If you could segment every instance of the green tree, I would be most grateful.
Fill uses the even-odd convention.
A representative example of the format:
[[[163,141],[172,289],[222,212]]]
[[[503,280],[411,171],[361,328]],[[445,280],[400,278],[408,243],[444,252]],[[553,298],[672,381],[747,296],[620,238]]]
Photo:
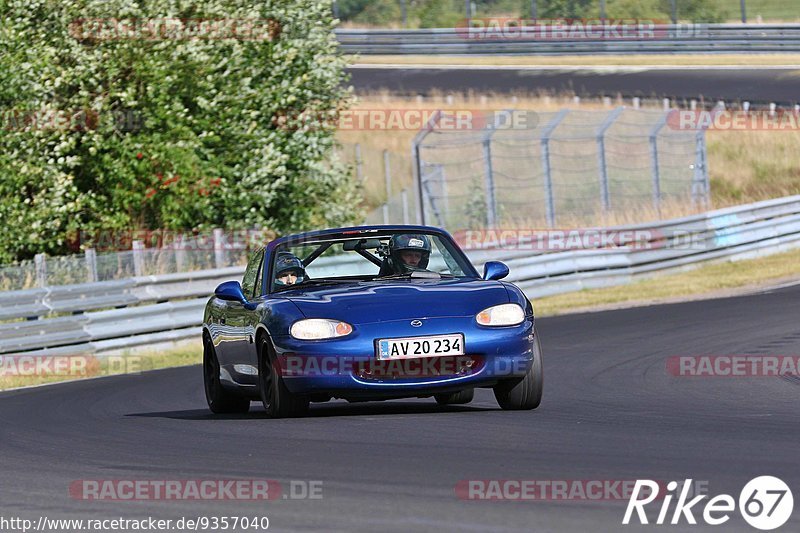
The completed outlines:
[[[374,26],[383,26],[396,25],[401,22],[402,16],[400,5],[398,0],[373,0],[353,19],[357,22]]]
[[[186,0],[0,0],[0,113],[0,216],[7,229],[0,234],[0,262],[29,257],[37,252],[62,253],[74,232],[102,229],[190,229],[262,227],[281,232],[349,222],[356,218],[357,192],[343,165],[333,158],[335,116],[346,100],[344,65],[334,35],[330,1],[310,0],[213,0],[202,2]],[[163,33],[142,29],[141,22],[161,20]],[[200,26],[199,20],[210,20],[220,28],[216,34],[208,24]]]
[[[538,14],[539,18],[549,18],[553,19],[566,18],[587,18],[590,16],[592,5],[596,0],[539,0]]]

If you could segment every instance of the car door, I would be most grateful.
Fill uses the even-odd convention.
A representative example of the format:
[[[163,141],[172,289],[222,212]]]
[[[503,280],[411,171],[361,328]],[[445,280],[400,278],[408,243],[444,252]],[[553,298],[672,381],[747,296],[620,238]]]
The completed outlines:
[[[246,308],[241,302],[228,302],[225,319],[225,329],[228,337],[222,354],[217,354],[220,358],[220,365],[224,367],[237,383],[255,383],[253,376],[257,368],[255,361],[255,326],[258,320],[256,310]],[[260,272],[263,267],[264,249],[262,248],[250,257],[242,282],[242,292],[249,302],[256,300],[260,297],[261,287],[256,284],[261,278]]]

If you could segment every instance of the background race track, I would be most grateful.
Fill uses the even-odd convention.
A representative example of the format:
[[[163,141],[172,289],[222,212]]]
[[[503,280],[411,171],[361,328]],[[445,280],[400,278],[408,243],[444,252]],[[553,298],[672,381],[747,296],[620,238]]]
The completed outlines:
[[[539,410],[530,412],[500,412],[490,391],[478,391],[473,405],[439,409],[432,399],[363,404],[330,403],[313,407],[311,417],[292,420],[265,420],[259,406],[248,416],[212,417],[206,409],[199,366],[0,393],[0,495],[4,516],[173,518],[183,516],[268,515],[274,531],[317,529],[331,531],[659,531],[663,528],[620,525],[626,502],[517,502],[461,501],[453,491],[458,480],[477,479],[603,480],[647,478],[667,481],[688,478],[707,481],[710,493],[735,495],[753,476],[778,475],[800,494],[798,382],[785,378],[679,378],[665,375],[665,360],[672,355],[719,354],[800,354],[800,287],[747,296],[543,319],[538,322],[545,355],[545,398]],[[254,502],[119,502],[74,500],[68,496],[69,483],[81,479],[197,479],[233,477],[323,481],[323,500]],[[718,528],[679,526],[675,531],[754,531],[734,512],[730,523]],[[799,531],[800,513],[796,507],[792,520],[782,530]]]
[[[432,91],[459,92],[536,93],[540,91],[553,93],[572,92],[580,96],[586,96],[665,97],[676,99],[704,99],[713,103],[720,99],[727,101],[749,101],[755,103],[793,104],[798,101],[797,91],[800,69],[774,67],[681,67],[677,68],[641,67],[554,68],[540,67],[522,68],[518,67],[424,68],[359,66],[348,70],[352,77],[351,83],[358,92],[373,91],[389,88],[396,94],[427,94]]]

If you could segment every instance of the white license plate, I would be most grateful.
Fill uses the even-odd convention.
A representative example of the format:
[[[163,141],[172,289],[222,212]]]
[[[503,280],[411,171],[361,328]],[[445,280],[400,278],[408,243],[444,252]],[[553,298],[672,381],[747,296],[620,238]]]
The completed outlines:
[[[389,339],[378,340],[378,352],[377,356],[379,360],[405,359],[460,355],[464,354],[464,344],[463,335],[459,334]]]

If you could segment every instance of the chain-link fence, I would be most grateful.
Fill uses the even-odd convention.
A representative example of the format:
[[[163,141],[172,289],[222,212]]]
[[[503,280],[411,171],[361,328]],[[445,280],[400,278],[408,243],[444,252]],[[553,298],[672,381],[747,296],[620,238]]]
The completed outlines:
[[[427,128],[413,141],[417,184],[394,194],[368,217],[368,223],[409,223],[422,222],[453,230],[481,227],[536,227],[599,223],[623,219],[625,214],[636,213],[639,218],[660,218],[665,207],[679,206],[683,212],[706,207],[710,198],[704,130],[679,129],[672,111],[641,110],[620,107],[610,111],[563,110],[546,113],[510,110],[494,114],[484,127],[461,130],[439,127],[447,121],[447,113],[438,112]],[[423,199],[424,211],[419,211],[419,199]]]
[[[215,230],[207,234],[177,235],[160,232],[133,232],[157,238],[131,241],[131,232],[121,232],[118,241],[113,238],[105,243],[99,243],[98,249],[90,248],[83,253],[63,256],[48,256],[39,253],[34,259],[0,267],[0,291],[17,290],[39,287],[117,280],[135,277],[222,268],[246,264],[249,252],[269,241],[265,232],[258,230],[230,232]],[[128,250],[119,250],[117,244],[128,241]]]
[[[374,0],[370,2],[346,2],[338,0],[334,2],[334,14],[350,27],[387,27],[400,28],[451,27],[454,23],[476,18],[513,17],[536,19],[589,19],[593,18],[655,20],[676,22],[796,22],[800,21],[800,4],[795,0],[667,0],[646,6],[638,2],[618,2],[610,0],[582,0],[566,3],[560,0],[439,0],[424,2],[413,2],[409,0]]]

